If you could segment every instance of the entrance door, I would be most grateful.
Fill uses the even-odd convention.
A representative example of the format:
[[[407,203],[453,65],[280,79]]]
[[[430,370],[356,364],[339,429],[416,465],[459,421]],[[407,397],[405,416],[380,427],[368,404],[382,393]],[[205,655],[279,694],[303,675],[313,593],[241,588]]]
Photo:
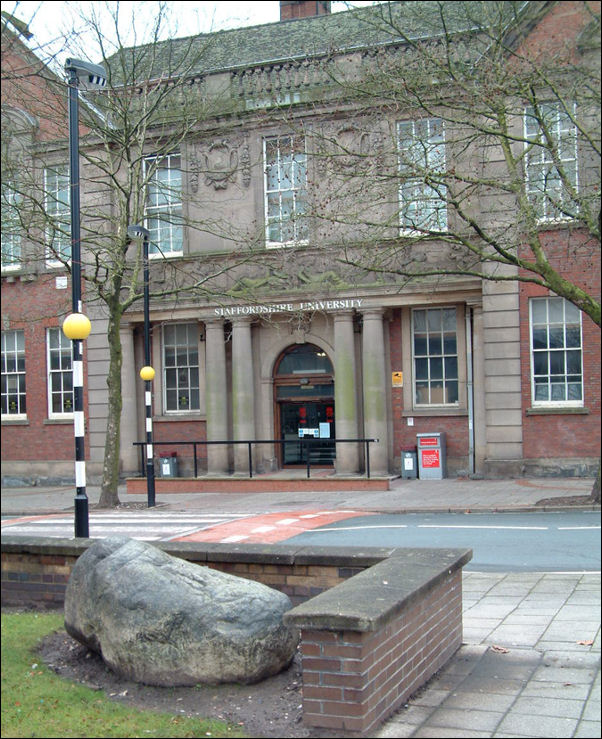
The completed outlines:
[[[327,440],[335,438],[334,405],[332,401],[303,401],[299,402],[280,402],[280,420],[281,438],[287,442],[283,446],[282,455],[283,465],[305,465],[307,461],[307,455],[309,451],[311,464],[332,465],[335,457],[335,443]],[[304,439],[315,439],[315,441],[302,443]]]
[[[282,465],[296,465],[307,464],[307,454],[309,449],[311,464],[323,464],[332,465],[335,457],[335,444],[328,439],[335,439],[334,408],[334,388],[333,367],[325,352],[317,346],[308,343],[292,345],[285,350],[276,362],[274,376],[275,426],[280,438],[284,441],[279,452]],[[314,441],[301,441],[311,436]]]

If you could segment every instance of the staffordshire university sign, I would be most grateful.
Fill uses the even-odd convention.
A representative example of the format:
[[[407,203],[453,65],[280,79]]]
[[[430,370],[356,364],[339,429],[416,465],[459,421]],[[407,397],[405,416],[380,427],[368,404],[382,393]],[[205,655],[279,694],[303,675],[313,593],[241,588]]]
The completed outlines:
[[[331,311],[360,308],[363,302],[362,298],[348,299],[340,299],[307,301],[235,306],[214,308],[215,316],[224,317],[255,315],[265,315],[279,313],[297,312],[318,311]]]

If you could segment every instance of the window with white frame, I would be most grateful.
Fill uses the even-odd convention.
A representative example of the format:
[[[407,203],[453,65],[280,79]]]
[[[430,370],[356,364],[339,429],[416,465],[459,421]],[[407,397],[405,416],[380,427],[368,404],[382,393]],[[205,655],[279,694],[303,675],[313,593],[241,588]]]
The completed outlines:
[[[546,404],[565,405],[583,405],[582,343],[581,328],[581,311],[571,303],[560,297],[532,298],[530,302],[532,389],[532,401],[534,405]]]
[[[196,323],[167,324],[163,328],[163,344],[164,406],[166,413],[175,412],[198,411],[200,407],[199,378],[199,329]]]
[[[309,235],[307,216],[307,158],[305,150],[305,138],[301,136],[283,136],[264,139],[265,208],[266,242],[268,247],[282,246],[308,242]]]
[[[163,156],[149,157],[145,159],[145,171],[147,179],[147,193],[145,214],[146,226],[149,231],[149,256],[168,256],[181,255],[183,251],[183,223],[181,158],[179,154],[171,154]]]
[[[26,413],[26,385],[25,362],[25,339],[23,330],[14,330],[1,332],[1,417],[24,417]]]
[[[71,258],[71,225],[70,202],[70,178],[68,165],[53,166],[44,170],[44,190],[45,210],[47,219],[46,228],[46,264],[51,267],[60,266]]]
[[[8,179],[2,182],[1,235],[1,268],[3,272],[18,269],[21,265],[21,245],[22,233],[20,211],[22,204],[22,196],[15,188],[14,180]]]
[[[414,377],[414,402],[416,407],[430,405],[457,405],[459,400],[458,348],[457,327],[457,312],[455,307],[442,308],[416,309],[412,311],[412,330]]]
[[[447,225],[446,187],[439,183],[446,164],[444,126],[442,120],[435,118],[421,120],[398,122],[398,132],[400,219],[400,228],[403,233],[416,234],[434,231],[446,231]]]
[[[578,184],[577,129],[568,112],[561,106],[560,102],[539,104],[537,111],[533,106],[526,109],[525,120],[526,153],[525,157],[527,194],[540,220],[549,221],[576,218],[574,194]],[[576,109],[572,106],[571,114]]]
[[[73,387],[72,352],[72,342],[66,337],[60,328],[48,328],[47,333],[48,405],[50,418],[73,413],[74,406]]]

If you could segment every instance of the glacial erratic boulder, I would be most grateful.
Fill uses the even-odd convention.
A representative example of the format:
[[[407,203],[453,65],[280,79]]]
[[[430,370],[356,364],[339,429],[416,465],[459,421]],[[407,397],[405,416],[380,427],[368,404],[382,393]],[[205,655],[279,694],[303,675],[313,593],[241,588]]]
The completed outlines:
[[[96,541],[76,562],[67,587],[65,601],[65,628],[71,636],[101,655],[106,664],[119,675],[144,684],[166,686],[227,683],[254,683],[279,672],[291,663],[298,643],[298,633],[283,624],[282,615],[293,606],[288,596],[262,584],[223,573],[176,558],[145,542],[117,536]]]

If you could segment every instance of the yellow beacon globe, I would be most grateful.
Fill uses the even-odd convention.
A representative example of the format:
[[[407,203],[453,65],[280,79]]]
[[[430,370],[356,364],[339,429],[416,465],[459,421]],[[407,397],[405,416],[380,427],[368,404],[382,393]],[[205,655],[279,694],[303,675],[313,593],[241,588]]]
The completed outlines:
[[[75,340],[82,340],[87,339],[91,331],[91,322],[83,313],[74,313],[67,316],[64,321],[62,326],[64,334],[68,339]]]
[[[142,379],[146,381],[152,381],[155,376],[155,370],[150,366],[145,366],[141,368],[139,375]]]

